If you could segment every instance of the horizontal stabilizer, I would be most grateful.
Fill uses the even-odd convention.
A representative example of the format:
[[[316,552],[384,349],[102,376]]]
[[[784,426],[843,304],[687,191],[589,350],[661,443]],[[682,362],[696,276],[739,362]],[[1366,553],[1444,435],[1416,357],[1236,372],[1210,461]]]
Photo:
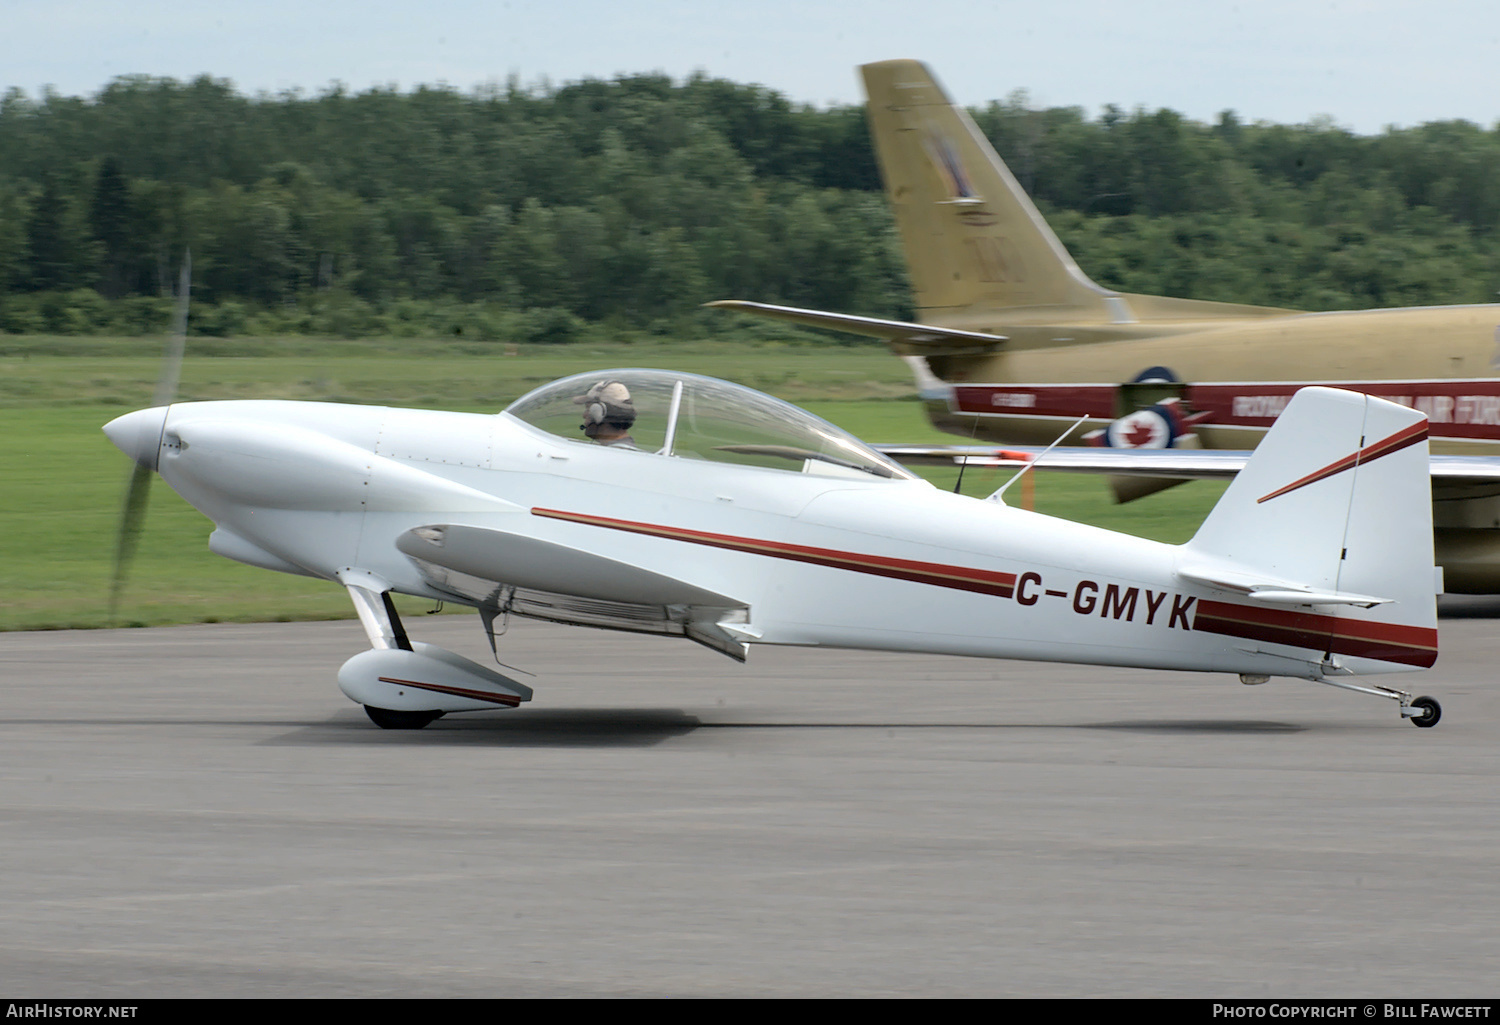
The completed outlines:
[[[992,352],[1008,340],[1003,336],[985,333],[937,327],[929,325],[765,304],[740,300],[721,300],[704,304],[709,307],[734,310],[788,321],[808,326],[835,330],[884,339],[900,355],[968,355]]]
[[[1291,589],[1253,588],[1247,596],[1253,600],[1272,604],[1304,606],[1338,604],[1369,608],[1382,604],[1390,604],[1394,599],[1341,593],[1315,591],[1310,589]]]
[[[1285,581],[1277,581],[1224,569],[1192,568],[1178,568],[1177,575],[1188,581],[1240,594],[1255,601],[1278,605],[1304,606],[1319,605],[1347,605],[1368,608],[1382,604],[1389,604],[1393,599],[1365,595],[1316,589]]]

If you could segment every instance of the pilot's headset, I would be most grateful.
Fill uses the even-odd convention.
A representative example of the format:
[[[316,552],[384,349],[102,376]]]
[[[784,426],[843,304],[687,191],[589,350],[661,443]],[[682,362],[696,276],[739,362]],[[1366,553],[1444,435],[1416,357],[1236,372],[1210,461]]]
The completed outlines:
[[[584,405],[582,431],[591,439],[596,437],[605,425],[619,431],[628,431],[634,424],[637,414],[627,387],[618,381],[598,381],[583,395],[574,397],[573,402]]]

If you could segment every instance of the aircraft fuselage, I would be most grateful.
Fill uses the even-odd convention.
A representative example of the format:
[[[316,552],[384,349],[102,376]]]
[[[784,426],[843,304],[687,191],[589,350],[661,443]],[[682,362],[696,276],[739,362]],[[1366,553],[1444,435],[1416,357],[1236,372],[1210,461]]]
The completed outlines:
[[[929,417],[937,427],[963,436],[1016,444],[1050,444],[1064,425],[1087,415],[1075,437],[1166,397],[1182,398],[1187,413],[1202,417],[1193,427],[1206,448],[1252,448],[1298,388],[1319,383],[1367,393],[1419,409],[1429,417],[1432,451],[1447,454],[1493,454],[1500,443],[1500,378],[1492,377],[1500,339],[1500,304],[1284,315],[1229,321],[1134,324],[1018,324],[1011,321],[1017,310],[967,311],[961,316],[928,315],[941,326],[1003,334],[1011,340],[1002,351],[979,356],[931,356],[927,366],[951,391],[923,390]],[[1135,382],[1154,368],[1165,368],[1176,381]]]
[[[237,401],[180,404],[141,413],[143,447],[160,431],[156,468],[167,483],[217,524],[211,547],[225,556],[268,568],[349,582],[374,579],[384,589],[520,614],[622,629],[633,629],[623,598],[652,582],[680,588],[710,608],[702,625],[746,642],[842,647],[1318,678],[1326,667],[1305,649],[1330,649],[1354,672],[1390,672],[1430,665],[1436,650],[1432,630],[1380,625],[1325,609],[1292,612],[1245,602],[1179,574],[1184,549],[943,492],[920,480],[830,476],[721,464],[555,439],[511,417],[316,403]],[[475,531],[483,553],[473,565],[455,554],[457,531]],[[590,601],[587,620],[562,595]],[[669,595],[663,615],[692,621],[692,608],[673,614]],[[616,593],[610,575],[630,575]]]

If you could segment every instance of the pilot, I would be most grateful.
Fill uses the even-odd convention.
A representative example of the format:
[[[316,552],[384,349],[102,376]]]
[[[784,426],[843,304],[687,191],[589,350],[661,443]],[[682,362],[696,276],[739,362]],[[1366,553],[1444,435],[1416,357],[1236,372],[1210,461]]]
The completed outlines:
[[[636,413],[628,388],[618,381],[600,381],[593,385],[586,394],[574,397],[573,402],[584,405],[582,431],[591,439],[599,444],[633,449],[637,447],[629,432],[636,419]]]

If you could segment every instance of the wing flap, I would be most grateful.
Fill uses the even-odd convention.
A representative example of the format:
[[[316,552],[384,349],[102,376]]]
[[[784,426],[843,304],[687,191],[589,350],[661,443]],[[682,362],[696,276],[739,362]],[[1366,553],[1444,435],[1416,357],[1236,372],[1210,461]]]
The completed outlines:
[[[748,625],[748,604],[689,582],[578,548],[502,530],[465,525],[443,524],[417,527],[398,536],[395,547],[409,558],[429,585],[490,610],[550,621],[634,632],[684,636],[742,662],[746,658],[746,642],[760,635]]]
[[[406,556],[477,578],[520,587],[600,600],[640,604],[730,607],[743,607],[743,602],[671,577],[588,551],[516,533],[489,528],[461,525],[434,525],[407,531],[396,540],[396,547]]]

